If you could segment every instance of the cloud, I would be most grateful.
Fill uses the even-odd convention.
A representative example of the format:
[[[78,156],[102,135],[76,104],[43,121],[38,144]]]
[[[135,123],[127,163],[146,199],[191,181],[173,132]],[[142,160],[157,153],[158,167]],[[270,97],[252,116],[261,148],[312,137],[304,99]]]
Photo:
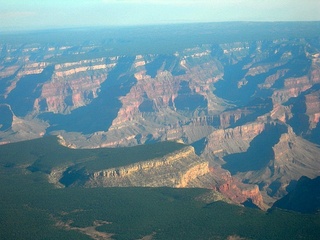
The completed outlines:
[[[100,0],[104,3],[109,4],[134,4],[153,5],[184,5],[209,3],[212,1],[202,0]],[[218,2],[219,1],[215,0],[214,2]]]
[[[305,1],[297,0],[285,0],[281,1],[277,0],[223,0],[225,1],[217,0],[99,0],[102,2],[108,4],[114,4],[118,3],[127,4],[137,4],[160,5],[200,5],[223,6],[237,5],[248,6],[262,5],[267,6],[276,6],[283,3],[290,7],[291,4],[296,5],[318,5],[320,1],[318,0],[303,0]]]
[[[22,18],[34,16],[36,15],[36,12],[30,11],[12,11],[8,12],[2,12],[0,16],[2,16],[0,17],[4,19],[8,18],[6,19],[17,18]]]

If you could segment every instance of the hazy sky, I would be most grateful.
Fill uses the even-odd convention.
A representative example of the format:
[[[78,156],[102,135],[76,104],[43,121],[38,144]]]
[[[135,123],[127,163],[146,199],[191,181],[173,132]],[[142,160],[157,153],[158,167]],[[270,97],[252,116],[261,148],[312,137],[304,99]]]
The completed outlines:
[[[70,27],[124,25],[159,24],[193,22],[249,21],[320,21],[320,0],[0,0],[0,30],[11,30]]]

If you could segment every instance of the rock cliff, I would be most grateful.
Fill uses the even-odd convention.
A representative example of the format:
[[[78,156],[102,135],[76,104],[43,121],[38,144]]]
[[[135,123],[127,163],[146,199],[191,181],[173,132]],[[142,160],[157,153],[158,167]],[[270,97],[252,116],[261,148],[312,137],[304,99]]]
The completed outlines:
[[[261,122],[254,122],[256,123],[251,123],[233,128],[222,129],[213,131],[206,139],[206,145],[202,155],[209,157],[209,156],[222,157],[234,153],[245,152],[249,147],[252,140],[262,132],[265,128],[265,123]]]
[[[268,123],[260,122],[256,122],[238,127],[215,131],[206,138],[205,142],[205,146],[201,154],[202,158],[209,159],[223,168],[231,172],[232,176],[237,179],[241,179],[236,186],[241,186],[240,182],[245,183],[256,184],[263,195],[265,203],[271,206],[274,201],[287,194],[290,183],[296,181],[302,176],[306,176],[313,178],[319,175],[320,163],[318,156],[320,152],[318,147],[303,139],[295,134],[290,126],[280,122],[272,122]],[[222,184],[221,192],[224,192],[230,189],[230,183]]]
[[[79,107],[89,105],[92,99],[97,97],[100,86],[107,78],[108,73],[116,64],[116,62],[109,59],[101,58],[99,59],[83,60],[78,62],[74,62],[55,65],[55,70],[50,81],[43,85],[42,89],[42,93],[38,101],[39,102],[44,101],[46,106],[45,109],[40,109],[38,110],[66,114]]]
[[[75,186],[94,187],[162,187],[185,188],[206,188],[223,195],[226,201],[236,204],[241,204],[245,202],[249,199],[257,206],[262,209],[267,209],[258,187],[252,184],[243,184],[239,179],[232,177],[230,173],[217,165],[213,166],[205,159],[196,155],[193,147],[187,146],[180,150],[173,152],[162,157],[148,160],[126,165],[97,170],[92,170],[83,166],[73,165],[75,166],[60,167],[52,170],[48,177],[50,182],[59,187],[62,185],[69,187]]]
[[[84,184],[88,187],[97,186],[109,187],[120,186],[132,186],[155,187],[161,187],[165,186],[170,187],[188,187],[188,182],[195,178],[202,176],[209,172],[208,162],[203,162],[203,160],[196,156],[192,147],[187,147],[180,151],[171,154],[160,159],[156,159],[131,165],[108,169],[95,172],[89,177],[89,181]]]

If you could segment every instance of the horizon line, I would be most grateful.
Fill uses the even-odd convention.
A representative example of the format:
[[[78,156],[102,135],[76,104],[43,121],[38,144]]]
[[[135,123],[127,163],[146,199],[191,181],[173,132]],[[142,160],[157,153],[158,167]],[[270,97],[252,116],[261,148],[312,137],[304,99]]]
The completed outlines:
[[[107,29],[122,28],[143,27],[162,26],[185,25],[208,24],[239,23],[320,23],[320,20],[275,20],[271,21],[257,20],[249,21],[251,20],[243,20],[239,21],[235,20],[231,20],[229,21],[212,21],[186,22],[159,23],[141,24],[135,24],[129,25],[131,24],[117,25],[98,25],[84,26],[86,25],[80,26],[53,26],[34,28],[0,28],[0,33],[3,34],[25,33],[32,32],[52,31],[67,30],[78,30],[91,29],[89,28],[96,29]]]

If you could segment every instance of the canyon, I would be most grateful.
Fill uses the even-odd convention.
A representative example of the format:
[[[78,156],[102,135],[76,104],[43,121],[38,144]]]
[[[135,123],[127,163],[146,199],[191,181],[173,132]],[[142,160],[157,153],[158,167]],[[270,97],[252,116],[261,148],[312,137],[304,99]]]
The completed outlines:
[[[71,149],[91,149],[129,147],[168,141],[180,142],[186,145],[183,149],[158,158],[147,159],[131,164],[91,170],[77,164],[57,168],[48,173],[49,182],[61,187],[83,186],[88,188],[97,187],[147,187],[206,188],[219,193],[232,202],[242,204],[249,200],[261,209],[267,209],[293,189],[301,177],[315,178],[320,175],[320,139],[320,39],[317,33],[296,36],[296,30],[291,37],[286,37],[281,28],[274,26],[275,33],[262,37],[254,35],[247,39],[239,39],[238,35],[226,41],[222,36],[211,42],[200,34],[198,41],[191,37],[182,44],[173,44],[169,47],[166,41],[161,45],[149,49],[136,43],[137,39],[125,37],[76,42],[58,41],[54,43],[0,41],[0,141],[2,145],[56,134],[63,145]],[[215,27],[204,25],[208,32],[214,33]],[[317,32],[318,26],[315,22],[312,31]]]

